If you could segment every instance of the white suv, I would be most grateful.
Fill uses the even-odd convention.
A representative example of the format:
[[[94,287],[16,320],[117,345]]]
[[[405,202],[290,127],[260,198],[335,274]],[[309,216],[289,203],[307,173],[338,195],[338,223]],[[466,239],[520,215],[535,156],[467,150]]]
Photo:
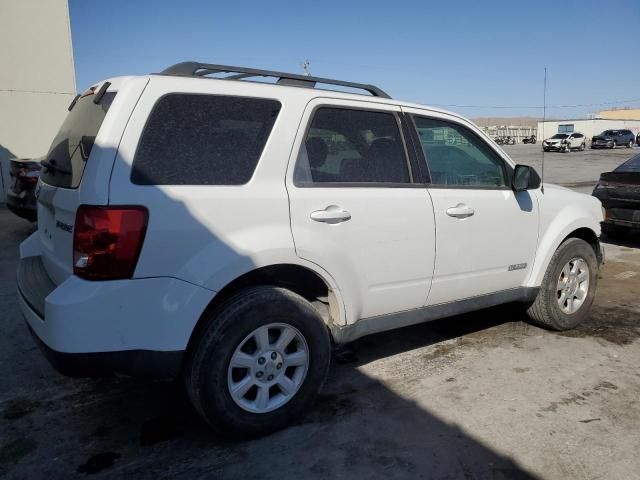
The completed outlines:
[[[68,375],[92,375],[111,371],[158,377],[182,377],[194,406],[210,424],[227,433],[256,436],[284,426],[307,408],[326,378],[333,344],[348,342],[368,334],[510,302],[522,302],[536,323],[558,330],[572,328],[584,319],[593,301],[601,255],[599,240],[602,211],[598,199],[549,184],[542,187],[535,170],[514,162],[470,121],[449,112],[393,100],[375,86],[244,68],[184,62],[155,75],[114,78],[93,86],[76,99],[49,152],[38,187],[38,230],[21,244],[18,277],[19,300],[30,329],[55,368]],[[318,89],[317,84],[364,90],[367,95]],[[245,80],[268,76],[277,78],[277,84]]]
[[[586,138],[582,133],[576,132],[571,133],[558,133],[543,141],[543,151],[555,151],[568,153],[572,150],[577,150],[584,151],[586,147]]]

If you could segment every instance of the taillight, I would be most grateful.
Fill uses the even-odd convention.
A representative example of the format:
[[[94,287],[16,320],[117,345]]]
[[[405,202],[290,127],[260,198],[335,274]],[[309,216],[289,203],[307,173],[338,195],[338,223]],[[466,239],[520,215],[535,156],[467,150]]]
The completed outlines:
[[[29,169],[22,169],[18,172],[17,176],[23,181],[30,184],[35,185],[38,181],[40,174],[40,169],[35,170]]]
[[[90,280],[107,280],[131,278],[134,272],[144,239],[148,222],[148,211],[145,207],[137,206],[110,206],[106,207],[82,205],[77,209],[74,232],[73,249],[74,274],[82,278]]]

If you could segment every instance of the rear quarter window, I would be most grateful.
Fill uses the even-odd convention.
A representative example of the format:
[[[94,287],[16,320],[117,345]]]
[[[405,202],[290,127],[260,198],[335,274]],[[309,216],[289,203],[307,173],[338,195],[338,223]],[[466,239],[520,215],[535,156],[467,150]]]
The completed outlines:
[[[640,172],[640,153],[625,162],[614,170],[614,172],[618,172],[622,173],[627,172]]]
[[[139,185],[239,185],[247,183],[253,174],[281,107],[278,101],[270,99],[194,94],[168,94],[158,100],[153,108],[141,135],[132,166],[131,181]]]

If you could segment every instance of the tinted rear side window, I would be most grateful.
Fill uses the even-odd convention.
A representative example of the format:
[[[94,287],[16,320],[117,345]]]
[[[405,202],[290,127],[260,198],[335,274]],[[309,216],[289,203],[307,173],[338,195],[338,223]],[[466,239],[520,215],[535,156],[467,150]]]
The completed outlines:
[[[80,183],[85,166],[91,152],[95,139],[116,94],[115,92],[106,92],[98,104],[94,103],[94,95],[90,94],[79,99],[67,116],[53,142],[43,164],[44,167],[40,177],[45,183],[55,186],[67,188],[77,188]]]
[[[134,159],[131,177],[132,182],[139,185],[238,185],[247,183],[252,176],[274,124],[280,109],[280,103],[274,100],[238,97],[191,94],[169,94],[158,100],[151,113],[141,136]]]

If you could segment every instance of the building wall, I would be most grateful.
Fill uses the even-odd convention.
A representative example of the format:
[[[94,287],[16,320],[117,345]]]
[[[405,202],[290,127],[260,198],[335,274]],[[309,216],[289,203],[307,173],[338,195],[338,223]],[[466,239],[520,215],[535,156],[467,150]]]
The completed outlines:
[[[8,158],[31,158],[44,155],[67,112],[67,107],[75,95],[76,90],[69,17],[67,0],[1,0],[0,5],[0,92],[0,184],[0,202],[4,201],[5,190],[8,183]]]
[[[630,109],[625,109],[607,110],[599,112],[598,117],[604,119],[609,119],[632,120],[640,120],[640,108],[628,108]]]
[[[579,119],[575,120],[556,120],[544,122],[544,134],[543,131],[543,122],[538,122],[539,139],[546,139],[559,132],[560,125],[574,125],[574,131],[582,133],[590,140],[594,136],[608,129],[618,129],[623,128],[631,130],[636,136],[640,131],[640,120],[633,120],[595,119]]]

